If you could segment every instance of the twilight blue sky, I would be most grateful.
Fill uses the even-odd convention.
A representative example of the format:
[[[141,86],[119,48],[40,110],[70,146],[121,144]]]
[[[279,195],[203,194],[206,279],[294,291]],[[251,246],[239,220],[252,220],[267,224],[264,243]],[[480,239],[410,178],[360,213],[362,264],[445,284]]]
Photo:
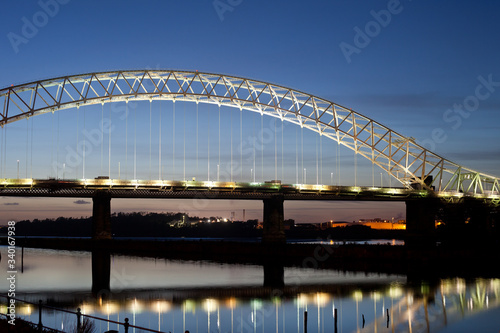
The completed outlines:
[[[0,87],[47,78],[80,73],[122,69],[181,69],[230,74],[275,83],[317,95],[353,109],[407,136],[411,136],[435,152],[460,164],[494,175],[500,175],[500,22],[498,18],[500,4],[495,1],[432,1],[428,0],[374,1],[302,1],[200,0],[110,1],[42,0],[3,3],[0,24]],[[404,215],[404,204],[336,203],[287,204],[286,217],[299,221],[352,220],[368,217],[391,217]],[[209,202],[201,205],[190,202],[113,200],[112,209],[128,211],[171,211],[184,210],[199,214],[229,216],[231,210],[241,219],[241,209],[247,208],[246,218],[261,218],[261,202]],[[76,215],[91,215],[91,205],[67,200],[0,198],[1,220]],[[284,163],[289,183],[296,179],[296,129],[288,125],[283,136],[286,143]],[[15,146],[14,142],[26,141],[26,124],[9,124],[9,147],[25,156],[26,146]],[[10,178],[15,176],[17,159],[21,159],[21,173],[28,173],[27,159],[8,152],[5,172]],[[44,137],[50,146],[50,117],[35,124],[35,138]],[[194,109],[177,109],[177,135],[182,135],[182,110],[192,119]],[[260,119],[245,115],[244,137],[252,134],[253,123],[259,124]],[[325,152],[323,183],[329,183],[329,166],[334,157]],[[342,169],[352,169],[353,156],[342,152]],[[53,154],[54,148],[44,147],[41,139],[33,154]],[[75,112],[60,115],[61,124],[74,124]],[[434,129],[441,129],[447,139],[437,141],[433,136]],[[217,116],[213,116],[211,140],[215,145]],[[74,134],[61,131],[61,141],[74,140]],[[229,111],[223,109],[223,126],[229,126]],[[88,120],[99,121],[99,110],[92,110]],[[352,184],[352,172],[339,175],[347,183]],[[314,162],[307,170],[308,181],[314,178]],[[479,92],[483,96],[477,105],[469,104]],[[306,140],[317,148],[316,137],[306,135]],[[124,163],[124,152],[118,152],[112,168],[118,159]],[[273,152],[265,151],[271,161],[269,165],[274,167]],[[48,170],[35,175],[39,177],[53,176]],[[171,112],[171,103],[164,102],[165,113]],[[233,123],[238,130],[238,114],[234,113]],[[74,132],[77,128],[61,125],[63,129]],[[369,176],[367,182],[372,182],[370,166],[366,166]],[[138,159],[149,160],[147,153]],[[204,124],[209,118],[199,118]],[[132,168],[129,156],[127,168]]]

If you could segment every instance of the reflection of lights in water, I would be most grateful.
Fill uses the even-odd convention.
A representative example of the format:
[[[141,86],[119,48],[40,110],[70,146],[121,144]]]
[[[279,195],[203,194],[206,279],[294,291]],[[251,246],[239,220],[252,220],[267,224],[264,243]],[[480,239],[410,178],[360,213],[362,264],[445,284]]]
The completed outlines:
[[[466,288],[466,284],[464,279],[458,278],[454,278],[456,279],[446,279],[441,281],[441,288],[443,293],[448,293],[446,294],[453,293],[457,293],[459,294],[464,292]]]
[[[163,313],[168,312],[171,310],[172,306],[168,301],[162,300],[158,300],[154,302],[152,302],[150,307],[153,312],[159,313]]]
[[[27,316],[31,315],[32,311],[32,309],[30,305],[28,304],[25,306],[19,307],[19,313],[23,315],[27,315]]]
[[[119,307],[120,306],[115,303],[110,302],[106,302],[101,308],[101,312],[109,316],[109,315],[113,314],[118,313],[120,309]]]
[[[84,314],[90,314],[94,312],[94,306],[90,304],[86,303],[83,303],[81,306],[81,313]]]
[[[426,295],[430,293],[430,286],[426,283],[422,283],[421,286],[421,293],[424,295]]]
[[[206,299],[204,302],[204,309],[209,313],[214,312],[217,308],[218,304],[217,300],[213,299]]]
[[[218,306],[217,308],[217,326],[219,333],[220,331],[220,310]]]
[[[183,305],[185,310],[190,312],[195,313],[196,309],[197,306],[195,301],[193,300],[188,299],[184,301]]]
[[[319,306],[324,307],[329,300],[330,300],[330,295],[326,293],[324,293],[319,292],[315,294],[315,303]]]
[[[353,298],[357,301],[361,301],[363,298],[363,294],[361,290],[355,290],[353,294]]]
[[[227,308],[234,309],[238,304],[238,302],[236,298],[232,297],[232,298],[227,299],[225,303]]]
[[[298,306],[304,307],[307,306],[308,302],[308,296],[305,294],[304,294],[300,293],[302,294],[297,295],[296,301]]]
[[[495,294],[498,294],[500,290],[500,279],[493,279],[491,280],[490,281],[490,287]]]
[[[457,278],[456,281],[456,291],[457,293],[461,293],[465,291],[466,289],[466,284],[464,279],[461,279]]]
[[[256,309],[261,309],[263,304],[262,300],[258,299],[252,299],[251,302],[253,308]]]
[[[139,300],[138,302],[136,298],[134,300],[130,302],[129,307],[133,314],[134,313],[140,313],[143,311],[144,307],[144,306]]]
[[[389,289],[389,296],[392,298],[398,298],[402,296],[403,294],[403,290],[401,286],[396,284],[391,284],[390,288]]]
[[[381,294],[379,292],[375,291],[371,293],[371,298],[376,301],[380,299],[381,298]]]
[[[409,292],[407,295],[407,307],[408,311],[407,312],[408,318],[408,322],[409,332],[411,333],[412,331],[412,318],[413,316],[412,309],[410,308],[413,303],[413,294],[412,296]]]

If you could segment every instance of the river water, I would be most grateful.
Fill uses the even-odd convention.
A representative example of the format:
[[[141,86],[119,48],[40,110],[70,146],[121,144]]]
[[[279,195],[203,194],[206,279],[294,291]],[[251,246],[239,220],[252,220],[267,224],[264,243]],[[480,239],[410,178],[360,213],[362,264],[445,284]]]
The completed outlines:
[[[53,307],[74,311],[81,307],[82,313],[119,322],[129,318],[130,324],[164,332],[280,332],[304,332],[307,324],[307,332],[335,332],[335,322],[338,332],[489,332],[498,332],[500,328],[500,279],[482,278],[467,280],[456,277],[424,282],[408,281],[406,276],[286,267],[265,270],[262,266],[225,264],[202,261],[184,261],[126,256],[27,248],[23,251],[17,248],[16,298],[37,304],[39,300]],[[45,308],[42,314],[43,325],[67,332],[76,322],[76,315]],[[16,316],[38,323],[38,307],[17,301]],[[0,287],[3,294],[9,289],[7,257],[7,247],[0,247],[2,258],[0,265]],[[93,319],[98,333],[112,329],[124,332],[123,326]],[[0,298],[0,313],[7,313],[6,298]],[[141,332],[144,330],[131,328],[128,332]]]

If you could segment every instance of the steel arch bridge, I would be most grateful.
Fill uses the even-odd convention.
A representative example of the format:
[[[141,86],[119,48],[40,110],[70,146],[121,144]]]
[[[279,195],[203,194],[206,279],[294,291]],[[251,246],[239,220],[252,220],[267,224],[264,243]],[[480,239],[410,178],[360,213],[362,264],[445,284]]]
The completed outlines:
[[[153,101],[158,100],[181,101],[213,104],[246,110],[273,117],[298,125],[335,141],[367,159],[384,170],[408,189],[423,189],[444,197],[468,195],[472,196],[497,198],[500,193],[499,178],[464,167],[440,156],[417,144],[413,138],[408,138],[357,112],[322,98],[286,87],[252,79],[226,75],[193,71],[159,70],[135,70],[102,72],[52,78],[9,87],[0,90],[0,102],[2,106],[0,126],[41,114],[88,105],[137,100]]]

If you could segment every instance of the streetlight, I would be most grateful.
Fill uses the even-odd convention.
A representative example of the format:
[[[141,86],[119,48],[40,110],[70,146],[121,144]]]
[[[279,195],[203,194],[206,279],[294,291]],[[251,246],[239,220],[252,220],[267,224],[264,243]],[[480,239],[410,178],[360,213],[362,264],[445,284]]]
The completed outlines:
[[[331,174],[331,185],[333,185],[333,171]]]
[[[18,159],[17,161],[17,179],[19,179],[19,165],[20,161]]]
[[[380,173],[381,185],[381,189],[383,186],[383,182],[382,173]]]
[[[307,171],[305,167],[304,170],[304,184],[307,184],[307,172],[305,171]]]

